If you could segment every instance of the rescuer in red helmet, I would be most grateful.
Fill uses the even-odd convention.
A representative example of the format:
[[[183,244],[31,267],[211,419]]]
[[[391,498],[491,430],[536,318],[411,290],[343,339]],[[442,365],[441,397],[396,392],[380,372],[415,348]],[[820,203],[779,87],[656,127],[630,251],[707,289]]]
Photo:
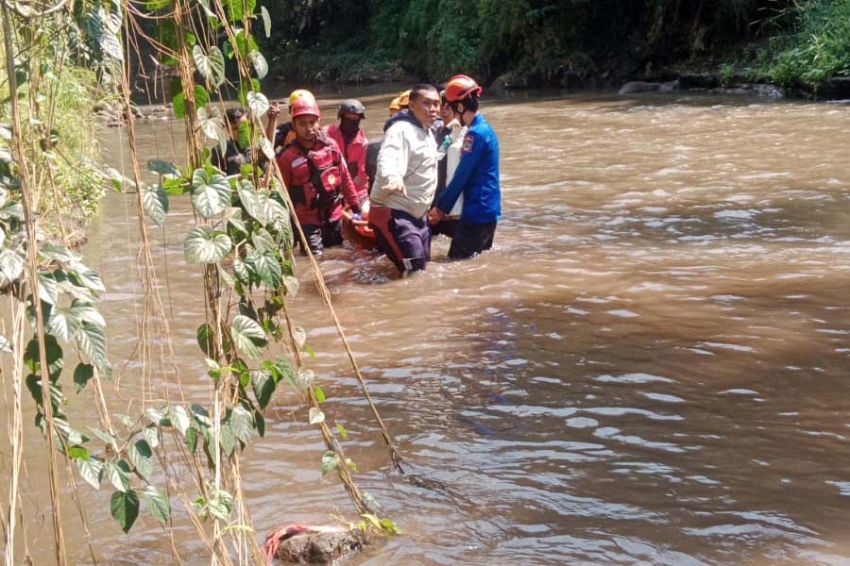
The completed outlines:
[[[456,226],[448,256],[452,259],[464,259],[491,248],[501,209],[499,166],[499,143],[495,133],[490,125],[479,112],[479,99],[482,89],[473,79],[465,75],[457,75],[446,81],[445,98],[455,117],[461,125],[468,128],[461,147],[461,158],[452,178],[438,199],[436,205],[429,214],[429,220],[432,225],[444,219],[453,208],[459,197],[463,194],[463,207],[458,225]]]
[[[296,215],[305,233],[310,249],[314,255],[321,256],[325,247],[341,245],[343,240],[341,227],[342,207],[343,201],[355,214],[360,212],[360,199],[342,154],[334,141],[326,136],[319,125],[321,115],[315,98],[311,95],[294,98],[290,106],[294,139],[288,143],[276,159],[295,208]]]

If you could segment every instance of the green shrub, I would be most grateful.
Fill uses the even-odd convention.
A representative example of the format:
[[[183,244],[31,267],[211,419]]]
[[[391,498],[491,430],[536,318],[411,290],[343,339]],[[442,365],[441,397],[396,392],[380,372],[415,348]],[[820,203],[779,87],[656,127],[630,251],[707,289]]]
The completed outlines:
[[[799,2],[795,9],[797,21],[793,34],[774,38],[768,49],[768,74],[773,81],[785,85],[802,84],[816,87],[831,77],[850,74],[850,3],[846,0],[809,0]]]

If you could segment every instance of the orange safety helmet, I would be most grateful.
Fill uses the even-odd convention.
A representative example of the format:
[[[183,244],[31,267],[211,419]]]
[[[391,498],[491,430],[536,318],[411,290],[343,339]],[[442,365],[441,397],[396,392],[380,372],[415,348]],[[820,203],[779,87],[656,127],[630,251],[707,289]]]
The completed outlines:
[[[291,117],[293,120],[297,117],[304,115],[312,115],[320,118],[321,116],[318,105],[314,98],[312,96],[303,96],[297,99],[291,104],[289,109]]]
[[[392,114],[406,108],[408,108],[409,104],[409,100],[410,90],[406,90],[401,93],[395,98],[391,102],[388,108],[391,114]]]
[[[480,96],[483,89],[471,78],[465,75],[460,74],[452,77],[447,81],[445,88],[445,97],[448,102],[457,102],[465,99],[471,96]]]
[[[298,100],[306,99],[311,101],[316,105],[316,100],[314,95],[308,90],[302,89],[298,89],[291,92],[288,102],[289,112],[291,115],[293,111],[293,107]]]

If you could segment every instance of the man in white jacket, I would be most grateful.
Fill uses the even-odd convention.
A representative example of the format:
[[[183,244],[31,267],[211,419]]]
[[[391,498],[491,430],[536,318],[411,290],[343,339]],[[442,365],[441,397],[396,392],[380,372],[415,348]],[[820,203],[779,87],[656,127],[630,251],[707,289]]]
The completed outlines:
[[[393,117],[388,125],[378,158],[377,170],[371,199],[372,205],[369,215],[369,223],[375,232],[381,249],[403,274],[424,269],[430,258],[430,230],[426,215],[432,203],[437,184],[439,153],[431,127],[437,117],[440,106],[440,97],[435,87],[428,85],[417,85],[411,89],[408,110],[400,112]]]

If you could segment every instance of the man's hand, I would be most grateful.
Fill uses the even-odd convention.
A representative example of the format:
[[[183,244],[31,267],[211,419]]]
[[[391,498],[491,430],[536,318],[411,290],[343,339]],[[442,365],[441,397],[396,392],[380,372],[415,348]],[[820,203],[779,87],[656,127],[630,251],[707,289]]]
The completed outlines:
[[[407,196],[406,188],[402,182],[390,182],[382,187],[382,190],[392,193],[398,193]]]
[[[279,117],[281,113],[279,105],[277,102],[272,102],[267,112],[267,116],[270,121],[275,120]]]
[[[430,225],[435,225],[445,218],[446,214],[438,208],[434,207],[429,211],[428,216],[428,220]]]

